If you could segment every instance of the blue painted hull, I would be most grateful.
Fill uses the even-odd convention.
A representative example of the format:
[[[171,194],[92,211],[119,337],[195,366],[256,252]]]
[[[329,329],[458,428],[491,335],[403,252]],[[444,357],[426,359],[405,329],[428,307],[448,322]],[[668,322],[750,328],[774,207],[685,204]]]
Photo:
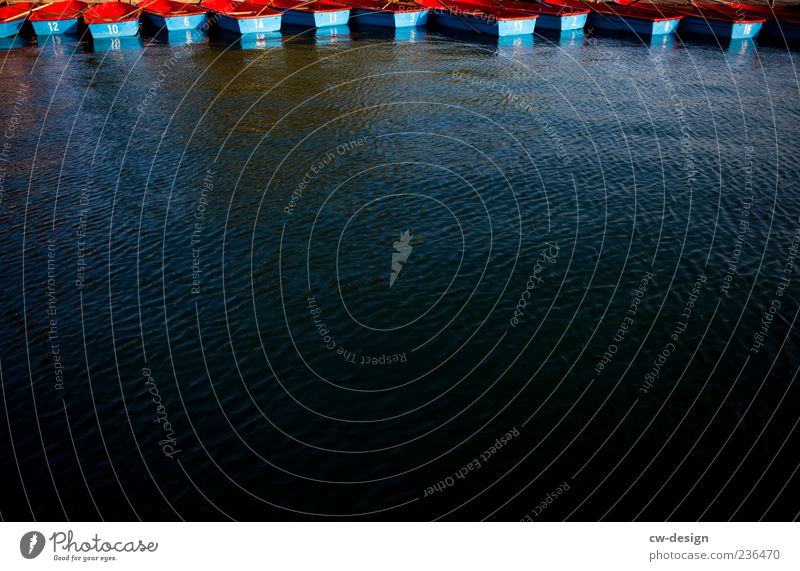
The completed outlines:
[[[143,12],[143,16],[146,23],[156,28],[165,30],[169,32],[177,31],[194,30],[204,27],[206,22],[206,14],[197,14],[182,16],[182,15],[165,17],[147,12]]]
[[[271,15],[262,17],[250,18],[238,18],[223,15],[219,15],[216,19],[217,25],[221,28],[225,30],[240,34],[247,34],[268,32],[272,32],[280,30],[282,17],[281,15]]]
[[[690,16],[684,16],[680,26],[681,32],[703,35],[713,36],[720,39],[751,39],[757,36],[762,26],[761,22],[751,23],[734,23],[715,20],[711,20]]]
[[[91,24],[88,27],[93,38],[101,39],[108,38],[117,38],[134,36],[138,33],[139,23],[138,19],[132,21],[113,23]]]
[[[67,34],[78,34],[79,32],[80,18],[73,18],[75,19],[61,20],[35,21],[31,22],[34,31],[37,36],[43,36]]]
[[[299,26],[307,28],[318,28],[343,25],[348,23],[350,16],[350,9],[346,9],[329,12],[315,12],[290,9],[283,11],[283,23],[290,25]]]
[[[523,35],[532,34],[535,28],[536,19],[508,20],[493,20],[461,14],[457,15],[443,12],[435,12],[435,19],[437,24],[453,29],[467,31],[477,31],[489,35],[500,37],[515,35]]]
[[[354,22],[367,25],[392,28],[400,28],[422,26],[427,23],[428,14],[427,10],[420,11],[398,12],[395,13],[353,8],[351,14]]]
[[[582,14],[570,16],[562,16],[547,14],[540,14],[536,22],[536,29],[563,31],[582,30],[586,23],[588,14]]]
[[[21,18],[18,18],[9,22],[0,24],[0,38],[13,37],[18,35],[23,25],[27,20],[26,16]]]
[[[590,13],[589,24],[592,28],[598,28],[603,30],[632,32],[640,35],[653,36],[668,34],[675,32],[681,20],[650,21],[642,18],[634,18],[617,15]]]

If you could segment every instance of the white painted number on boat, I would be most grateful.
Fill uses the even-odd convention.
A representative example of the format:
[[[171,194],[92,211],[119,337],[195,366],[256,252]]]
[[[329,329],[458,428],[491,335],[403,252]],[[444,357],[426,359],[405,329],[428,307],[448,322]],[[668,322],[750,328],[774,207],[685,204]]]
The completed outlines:
[[[58,24],[57,20],[53,22],[48,22],[48,26],[50,31],[59,31]]]
[[[264,24],[262,19],[256,19],[255,24],[256,28],[264,28]]]
[[[189,20],[187,17],[184,17],[184,25],[188,27],[190,25]]]
[[[107,25],[109,33],[117,34],[119,33],[119,29],[117,25],[118,24],[109,24]]]
[[[752,24],[746,24],[744,27],[744,34],[746,35],[750,33],[751,25]]]
[[[522,21],[517,20],[519,21],[514,21],[514,25],[513,27],[514,31],[522,31],[523,28]]]

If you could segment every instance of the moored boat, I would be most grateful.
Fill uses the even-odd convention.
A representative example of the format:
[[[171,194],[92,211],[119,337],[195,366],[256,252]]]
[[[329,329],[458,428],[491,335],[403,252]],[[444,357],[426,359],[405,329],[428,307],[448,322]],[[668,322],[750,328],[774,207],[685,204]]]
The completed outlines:
[[[354,22],[367,25],[394,28],[402,28],[426,25],[429,10],[413,3],[376,0],[342,0],[342,3],[351,7],[351,17]]]
[[[282,13],[273,9],[269,5],[237,0],[203,0],[200,6],[213,14],[213,18],[219,27],[228,31],[240,34],[246,34],[278,31],[281,27]]]
[[[695,2],[694,4],[700,7],[705,7],[711,9],[716,9],[737,14],[744,14],[758,18],[764,18],[765,20],[759,35],[788,40],[800,41],[800,12],[793,9],[741,3],[735,0],[729,0],[719,4]]]
[[[734,39],[751,39],[757,36],[763,24],[766,20],[761,17],[750,16],[743,12],[727,13],[716,9],[702,8],[695,5],[668,5],[667,9],[677,12],[683,16],[680,26],[679,31],[686,33],[710,36],[725,40]]]
[[[346,25],[350,17],[350,7],[334,1],[306,0],[252,0],[258,4],[263,4],[283,13],[282,22],[285,24],[313,28]]]
[[[433,17],[437,24],[454,29],[482,33],[499,37],[515,35],[524,35],[533,33],[538,16],[534,14],[522,12],[501,7],[487,7],[446,0],[414,0],[420,5],[431,9]]]
[[[114,38],[134,36],[138,33],[139,26],[140,8],[123,2],[111,1],[93,5],[86,9],[83,15],[84,20],[88,27],[93,38]]]
[[[567,6],[575,8],[587,7],[591,9],[588,19],[589,27],[610,31],[618,31],[631,32],[646,36],[653,36],[673,33],[677,29],[682,16],[672,11],[643,7],[636,5],[626,5],[597,2],[584,2],[580,0],[545,0],[549,3],[560,6]]]
[[[161,30],[174,31],[192,30],[204,27],[206,23],[206,10],[197,5],[169,0],[140,0],[138,4],[141,9],[144,21],[152,26]]]
[[[498,6],[509,9],[537,15],[536,29],[554,30],[563,32],[584,29],[590,10],[587,8],[579,8],[568,6],[558,6],[541,1],[525,2],[514,0],[460,0],[466,3],[489,7]]]
[[[47,5],[32,12],[29,19],[37,36],[42,36],[66,34],[75,34],[79,32],[83,12],[88,8],[88,4],[79,0],[61,0]]]
[[[31,12],[37,6],[33,3],[25,2],[0,7],[0,38],[17,36]]]

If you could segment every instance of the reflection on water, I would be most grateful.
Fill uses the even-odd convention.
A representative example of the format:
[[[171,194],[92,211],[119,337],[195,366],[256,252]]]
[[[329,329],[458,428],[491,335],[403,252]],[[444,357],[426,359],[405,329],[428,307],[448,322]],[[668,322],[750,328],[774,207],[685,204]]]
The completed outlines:
[[[757,47],[755,40],[751,39],[735,39],[730,41],[727,51],[730,55],[739,56],[750,56],[754,55]]]
[[[91,43],[94,51],[98,52],[109,51],[124,51],[138,49],[144,46],[143,39],[138,35],[134,36],[115,38],[92,38]]]
[[[649,38],[648,46],[652,49],[665,49],[674,46],[676,41],[676,37],[672,34],[663,34],[659,35],[656,35]]]
[[[242,49],[264,49],[280,47],[283,45],[283,35],[278,31],[271,32],[264,32],[247,34],[241,35],[238,41],[238,46]]]
[[[425,32],[417,27],[410,27],[392,28],[359,23],[357,26],[359,37],[367,37],[376,39],[401,41],[410,42],[414,42],[421,38],[425,38]]]
[[[31,40],[26,36],[22,36],[18,35],[13,37],[7,38],[0,38],[0,50],[10,50],[19,48],[24,47],[31,44]]]
[[[89,44],[79,36],[71,35],[51,35],[44,37],[37,37],[37,43],[40,55],[44,57],[51,56],[67,56],[80,50],[85,50]]]
[[[350,35],[351,31],[349,25],[339,25],[320,28],[305,33],[314,35],[316,43],[322,45],[326,44],[347,43],[350,41],[351,37]]]
[[[158,41],[170,45],[208,44],[208,36],[204,31],[197,29],[191,29],[180,31],[161,31],[153,37]]]
[[[586,39],[586,33],[582,30],[568,30],[560,33],[558,43],[562,46],[567,46],[571,47],[576,46],[582,46]]]

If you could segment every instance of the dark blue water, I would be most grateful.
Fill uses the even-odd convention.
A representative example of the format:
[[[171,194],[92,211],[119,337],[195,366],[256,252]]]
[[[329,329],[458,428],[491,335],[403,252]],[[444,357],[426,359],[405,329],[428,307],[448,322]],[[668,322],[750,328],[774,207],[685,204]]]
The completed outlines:
[[[1,516],[5,519],[290,519],[315,517],[397,519],[789,519],[797,516],[798,374],[798,273],[800,99],[793,51],[766,44],[666,40],[643,44],[634,37],[582,35],[491,40],[423,30],[397,35],[344,27],[329,34],[267,36],[242,43],[225,37],[153,37],[103,44],[67,39],[40,45],[24,40],[0,53],[2,120],[0,223]]]

